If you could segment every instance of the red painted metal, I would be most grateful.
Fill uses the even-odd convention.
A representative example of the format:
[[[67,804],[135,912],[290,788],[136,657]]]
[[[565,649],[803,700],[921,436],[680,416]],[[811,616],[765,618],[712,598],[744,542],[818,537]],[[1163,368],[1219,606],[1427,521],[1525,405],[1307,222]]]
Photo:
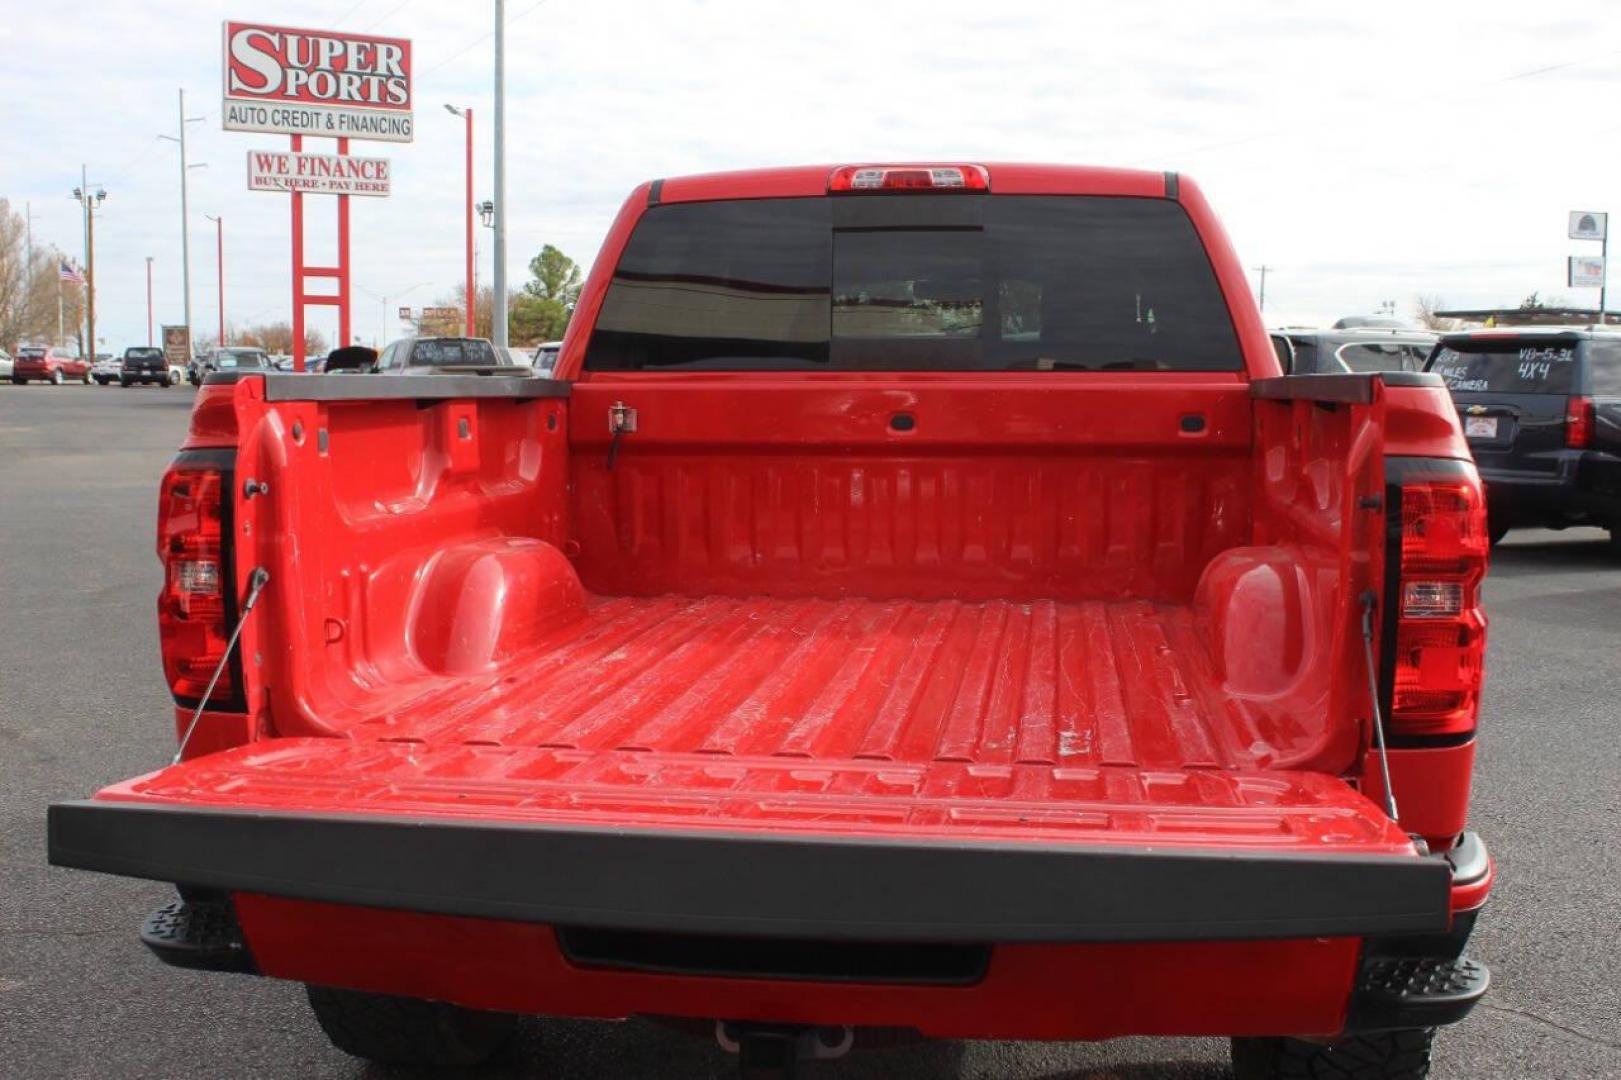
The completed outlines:
[[[1447,850],[1464,830],[1467,822],[1475,748],[1474,740],[1457,746],[1425,748],[1393,748],[1389,753],[1392,786],[1396,794],[1402,826],[1410,832],[1425,838],[1432,850]],[[1371,799],[1382,803],[1384,787],[1377,760],[1370,757],[1364,763],[1359,786]]]
[[[350,241],[350,195],[337,195],[337,265],[327,267],[306,265],[304,255],[303,216],[303,193],[295,190],[290,195],[292,210],[292,352],[294,371],[306,371],[304,307],[312,305],[337,307],[339,322],[336,345],[347,345],[353,340],[351,315],[352,309]],[[311,278],[330,278],[336,281],[336,293],[310,293],[306,286]],[[349,139],[337,138],[337,151],[340,156],[349,154]],[[292,151],[296,153],[302,150],[302,136],[294,135],[290,137]]]
[[[1386,456],[1427,457],[1473,461],[1449,392],[1442,386],[1421,387],[1382,387],[1387,409],[1384,452]]]
[[[835,1025],[846,1024],[907,1027],[941,1038],[1100,1039],[1132,1034],[1219,1035],[1286,1032],[1327,1035],[1340,1031],[1361,943],[1353,939],[1147,944],[997,946],[984,979],[971,986],[931,987],[696,977],[582,968],[565,959],[549,926],[379,910],[237,894],[237,908],[250,949],[262,971],[275,977],[443,1000],[499,1011],[607,1018],[646,1014]]]
[[[902,721],[893,694],[882,694],[873,726],[839,729],[837,708],[805,685],[815,675],[832,682],[825,663],[784,682],[779,697],[764,704],[765,722],[753,725],[747,712],[702,712],[704,685],[676,684],[687,693],[638,725],[621,721],[616,709],[654,681],[648,672],[622,683],[607,707],[583,707],[578,694],[548,687],[564,700],[561,721],[543,710],[523,723],[508,702],[509,731],[443,713],[438,731],[419,724],[408,738],[382,720],[344,738],[277,739],[224,751],[109,787],[96,798],[116,802],[430,818],[474,818],[491,822],[921,839],[1199,849],[1203,851],[1400,856],[1414,853],[1410,838],[1342,780],[1321,774],[1222,765],[1223,752],[1189,722],[1185,731],[1117,718],[1094,733],[1055,732],[1039,719],[1022,729],[1006,714],[983,743],[964,732],[962,698],[943,702],[902,668],[896,685],[922,685],[923,718]],[[814,711],[780,717],[774,707],[796,692]],[[716,675],[720,695],[736,688],[735,665]],[[1136,758],[1146,766],[1095,764]],[[1192,757],[1189,769],[1159,762]]]
[[[226,331],[224,288],[223,235],[223,217],[215,217],[217,240],[217,282],[218,304],[218,343],[223,346],[227,344]]]
[[[304,269],[303,193],[295,189],[290,193],[291,215],[291,249],[292,295],[291,344],[294,372],[306,371],[305,327],[303,293]],[[293,153],[301,152],[303,140],[301,135],[290,135],[290,148]]]
[[[1206,244],[1237,323],[1247,369],[1237,373],[592,373],[579,368],[613,266],[650,193],[642,186],[622,208],[584,290],[559,363],[573,398],[266,402],[258,377],[201,392],[188,446],[234,446],[238,473],[268,483],[268,497],[233,497],[238,595],[255,565],[271,582],[241,637],[245,714],[207,713],[196,737],[208,753],[104,791],[101,799],[389,815],[1058,844],[1181,846],[1227,853],[1353,853],[1414,858],[1409,830],[1441,843],[1462,828],[1472,747],[1391,755],[1403,821],[1389,822],[1369,798],[1371,709],[1361,657],[1359,596],[1384,586],[1384,455],[1467,456],[1444,389],[1374,387],[1371,402],[1254,399],[1250,382],[1278,368],[1237,261],[1196,186],[1183,179],[1176,193]],[[256,961],[272,975],[519,1011],[614,1017],[647,1012],[815,1023],[899,1024],[942,1035],[1099,1039],[1124,1034],[1331,1034],[1341,1027],[1358,941],[996,948],[989,976],[973,988],[832,986],[581,970],[561,958],[550,928],[240,896],[242,921]],[[993,190],[1166,196],[1162,174],[989,165]],[[819,167],[669,180],[661,199],[823,194],[829,170]],[[609,409],[619,403],[638,416],[610,463]],[[1479,906],[1490,880],[1461,889],[1453,908]]]
[[[338,237],[337,268],[338,290],[337,299],[339,322],[337,346],[347,348],[353,341],[351,318],[350,229],[350,195],[340,193],[337,197],[337,221]],[[349,152],[349,139],[340,137],[337,141],[337,151],[340,156],[347,156]]]

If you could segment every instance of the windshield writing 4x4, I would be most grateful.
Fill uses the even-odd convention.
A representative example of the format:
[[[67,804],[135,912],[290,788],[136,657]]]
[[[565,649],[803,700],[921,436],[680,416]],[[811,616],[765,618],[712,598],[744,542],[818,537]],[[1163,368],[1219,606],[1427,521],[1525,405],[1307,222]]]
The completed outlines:
[[[1576,347],[1571,343],[1530,343],[1520,344],[1494,342],[1484,349],[1470,345],[1446,346],[1440,349],[1431,363],[1430,370],[1441,375],[1450,390],[1460,392],[1487,392],[1569,394],[1574,386]]]
[[[1202,245],[1181,205],[1163,199],[1061,196],[995,196],[930,194],[724,201],[658,206],[644,214],[619,261],[587,349],[587,369],[677,368],[716,370],[1238,370],[1242,358],[1226,306]]]

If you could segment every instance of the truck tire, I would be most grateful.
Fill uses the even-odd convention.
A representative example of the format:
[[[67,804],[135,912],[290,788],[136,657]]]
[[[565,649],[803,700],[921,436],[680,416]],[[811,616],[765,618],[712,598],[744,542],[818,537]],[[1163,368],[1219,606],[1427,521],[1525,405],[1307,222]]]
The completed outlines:
[[[1423,1080],[1429,1075],[1434,1028],[1369,1033],[1321,1043],[1287,1038],[1233,1038],[1232,1055],[1235,1080]]]
[[[470,1067],[489,1060],[509,1042],[516,1028],[516,1017],[509,1014],[472,1010],[449,1004],[395,996],[307,985],[308,1000],[322,1029],[334,1046],[353,1056],[387,1064],[442,1068]]]

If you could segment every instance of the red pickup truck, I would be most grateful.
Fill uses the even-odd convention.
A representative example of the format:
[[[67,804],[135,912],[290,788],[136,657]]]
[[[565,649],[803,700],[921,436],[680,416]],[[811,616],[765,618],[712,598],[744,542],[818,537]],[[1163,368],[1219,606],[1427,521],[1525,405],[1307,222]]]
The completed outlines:
[[[1194,183],[1177,175],[1055,165],[790,167],[643,184],[622,207],[582,294],[553,379],[215,374],[200,391],[187,440],[160,487],[158,628],[182,746],[176,764],[49,809],[53,863],[176,883],[180,897],[147,921],[142,938],[166,962],[303,981],[322,1027],[343,1050],[378,1060],[466,1064],[495,1052],[519,1015],[671,1017],[707,1025],[754,1070],[842,1052],[861,1028],[903,1028],[938,1037],[1092,1040],[1127,1035],[1231,1036],[1240,1077],[1422,1077],[1435,1026],[1459,1020],[1485,992],[1488,973],[1463,952],[1494,870],[1466,818],[1485,647],[1481,591],[1488,549],[1480,483],[1440,379],[1413,373],[1283,376],[1230,244]]]

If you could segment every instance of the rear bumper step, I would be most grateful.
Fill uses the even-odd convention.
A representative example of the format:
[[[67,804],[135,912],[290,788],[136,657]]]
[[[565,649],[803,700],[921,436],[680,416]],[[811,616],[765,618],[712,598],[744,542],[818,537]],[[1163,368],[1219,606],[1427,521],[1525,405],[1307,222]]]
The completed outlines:
[[[473,821],[464,818],[282,813],[98,801],[55,804],[49,809],[49,854],[52,864],[176,883],[183,886],[432,913],[614,929],[878,941],[965,943],[1233,940],[1440,933],[1448,927],[1451,871],[1444,860],[1408,856],[1202,851],[1171,846],[1093,845],[850,837],[710,830],[651,830]]]
[[[1346,1027],[1348,1031],[1391,1030],[1440,1026],[1461,1021],[1484,996],[1491,984],[1487,966],[1462,956],[1454,959],[1371,956],[1364,959],[1348,1010]]]

